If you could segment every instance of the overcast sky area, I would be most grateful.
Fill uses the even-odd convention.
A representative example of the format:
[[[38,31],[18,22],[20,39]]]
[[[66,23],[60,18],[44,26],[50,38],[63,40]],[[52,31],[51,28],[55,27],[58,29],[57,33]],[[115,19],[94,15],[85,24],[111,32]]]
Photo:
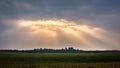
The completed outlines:
[[[120,0],[0,0],[0,49],[24,49],[43,48],[58,48],[73,47],[78,49],[89,50],[102,50],[106,49],[111,50],[120,50]],[[63,23],[63,25],[62,26],[55,23],[54,27],[49,24],[45,22],[51,21],[53,22],[58,21]],[[44,20],[44,21],[41,25],[38,21]],[[20,25],[21,22],[24,25]]]

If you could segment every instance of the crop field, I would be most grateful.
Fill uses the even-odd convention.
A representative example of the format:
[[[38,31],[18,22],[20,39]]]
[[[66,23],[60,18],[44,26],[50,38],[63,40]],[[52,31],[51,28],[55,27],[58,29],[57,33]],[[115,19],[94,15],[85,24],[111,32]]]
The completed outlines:
[[[120,53],[27,53],[11,52],[1,52],[0,55],[0,68],[120,68]]]

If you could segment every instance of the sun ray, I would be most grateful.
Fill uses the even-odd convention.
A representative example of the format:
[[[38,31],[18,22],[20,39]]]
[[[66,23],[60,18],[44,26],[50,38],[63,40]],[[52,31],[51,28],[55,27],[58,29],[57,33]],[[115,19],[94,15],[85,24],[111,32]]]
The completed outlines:
[[[93,37],[106,43],[106,44],[113,45],[117,45],[117,44],[113,42],[115,41],[110,40],[112,39],[107,36],[103,34],[105,34],[110,33],[100,28],[94,27],[94,28],[86,25],[82,25],[84,26],[77,27],[77,29],[82,31],[86,33],[92,37]]]
[[[70,28],[65,28],[61,30],[69,36],[74,36],[72,37],[78,40],[83,43],[83,44],[88,45],[90,44],[88,40],[86,40],[82,34],[77,32],[77,31],[74,30]]]
[[[31,31],[31,35],[40,37],[43,36],[44,38],[43,42],[44,41],[46,41],[47,44],[49,41],[49,44],[53,42],[54,40],[54,44],[56,41],[56,45],[57,45],[61,44],[59,42],[58,36],[60,35],[60,32],[64,33],[64,37],[66,36],[68,39],[72,37],[71,36],[81,43],[86,45],[87,46],[91,45],[90,46],[95,42],[90,40],[87,38],[87,34],[88,35],[95,38],[99,40],[101,40],[107,43],[109,43],[110,42],[108,38],[105,36],[101,34],[106,32],[106,31],[98,27],[94,27],[86,25],[81,25],[71,21],[63,20],[65,19],[61,19],[59,20],[19,20],[18,23],[19,21],[19,26],[21,27],[25,27],[30,29]]]

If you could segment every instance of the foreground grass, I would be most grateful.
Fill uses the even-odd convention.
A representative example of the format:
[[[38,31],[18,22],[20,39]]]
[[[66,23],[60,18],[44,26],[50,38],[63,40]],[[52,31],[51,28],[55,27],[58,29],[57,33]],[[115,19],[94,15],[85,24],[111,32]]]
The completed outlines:
[[[113,62],[115,63],[47,63],[33,64],[0,64],[0,68],[120,68],[120,63],[119,63]]]
[[[13,52],[11,53],[7,53],[1,52],[0,55],[0,68],[120,68],[120,53],[16,53],[18,52],[14,53]]]

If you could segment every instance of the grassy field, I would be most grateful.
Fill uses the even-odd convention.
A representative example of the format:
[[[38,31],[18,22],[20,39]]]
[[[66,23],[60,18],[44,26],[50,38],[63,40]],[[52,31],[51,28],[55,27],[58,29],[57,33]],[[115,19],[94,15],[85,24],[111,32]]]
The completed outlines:
[[[0,64],[0,68],[120,68],[120,63],[41,63],[39,64]]]
[[[1,52],[0,55],[0,68],[120,68],[120,53],[16,53],[18,52],[14,53],[10,53],[6,52],[8,53]]]

